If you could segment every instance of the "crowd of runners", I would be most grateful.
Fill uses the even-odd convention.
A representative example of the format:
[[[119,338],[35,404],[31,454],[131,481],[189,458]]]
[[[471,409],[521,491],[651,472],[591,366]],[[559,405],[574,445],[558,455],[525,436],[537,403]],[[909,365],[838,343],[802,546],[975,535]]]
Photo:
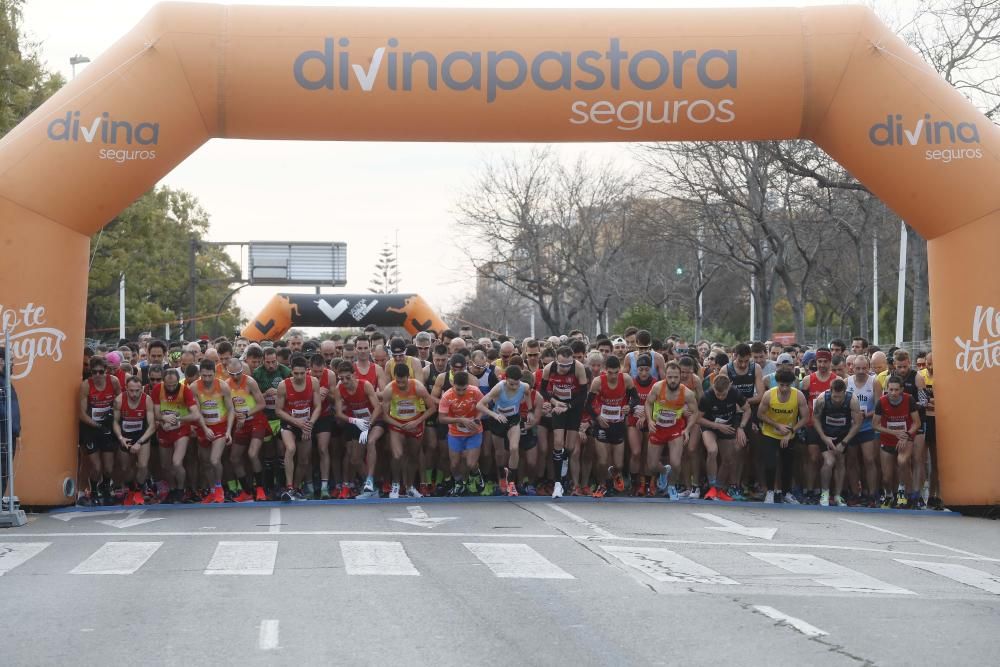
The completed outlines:
[[[135,342],[86,350],[79,398],[81,464],[79,504],[209,503],[389,497],[525,495],[628,496],[918,509],[941,508],[936,473],[932,355],[892,348],[882,352],[860,337],[816,349],[761,341],[727,348],[703,340],[692,344],[673,336],[660,340],[636,328],[590,341],[581,331],[542,339],[474,338],[468,328],[389,338],[370,327],[362,334],[319,341],[292,335],[280,342],[250,343],[245,339],[165,343],[145,335]]]

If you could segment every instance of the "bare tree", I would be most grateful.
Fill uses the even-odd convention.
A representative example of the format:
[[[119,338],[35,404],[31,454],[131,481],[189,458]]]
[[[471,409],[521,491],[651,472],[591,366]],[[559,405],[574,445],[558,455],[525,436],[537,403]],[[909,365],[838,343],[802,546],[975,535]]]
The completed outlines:
[[[613,272],[616,261],[625,254],[633,195],[631,180],[610,168],[591,168],[582,159],[570,168],[560,164],[549,150],[534,150],[524,159],[507,158],[485,166],[474,187],[459,203],[460,220],[478,242],[462,249],[469,253],[481,276],[500,285],[537,306],[540,317],[552,333],[565,332],[571,325],[602,317],[615,293]]]

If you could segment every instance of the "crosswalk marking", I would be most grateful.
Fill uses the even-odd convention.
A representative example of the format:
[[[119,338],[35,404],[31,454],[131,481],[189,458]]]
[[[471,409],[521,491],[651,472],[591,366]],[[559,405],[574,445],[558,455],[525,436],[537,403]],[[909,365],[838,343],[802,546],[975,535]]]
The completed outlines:
[[[269,575],[273,574],[278,547],[278,541],[220,541],[204,573],[208,575]]]
[[[711,569],[665,548],[637,547],[602,546],[603,549],[626,565],[638,570],[660,582],[674,582],[722,585],[735,585],[739,583]]]
[[[794,574],[805,575],[817,583],[846,592],[914,595],[912,591],[890,584],[851,569],[809,554],[769,553],[758,553],[748,552],[750,555]]]
[[[1000,594],[1000,576],[993,575],[987,572],[958,564],[895,559],[897,562],[940,575],[957,582],[980,589],[993,594]]]
[[[35,543],[27,542],[25,543],[0,543],[0,576],[29,560],[35,556],[51,544],[48,542],[41,542]]]
[[[70,573],[80,575],[131,575],[146,563],[149,558],[162,546],[163,542],[107,542],[85,560],[75,567]]]
[[[420,575],[407,555],[402,543],[395,541],[341,541],[340,546],[347,574],[352,575],[418,576]]]
[[[574,577],[557,566],[526,544],[504,543],[464,543],[465,547],[492,571],[497,578],[564,579],[574,579]]]

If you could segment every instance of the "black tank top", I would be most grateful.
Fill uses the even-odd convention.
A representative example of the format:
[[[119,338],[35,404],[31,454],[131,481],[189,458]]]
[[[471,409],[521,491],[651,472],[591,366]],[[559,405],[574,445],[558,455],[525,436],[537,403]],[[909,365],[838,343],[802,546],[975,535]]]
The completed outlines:
[[[852,392],[848,391],[843,402],[839,406],[832,403],[830,390],[824,393],[823,414],[823,429],[827,436],[836,438],[845,436],[850,429],[852,424],[851,406]]]
[[[745,374],[739,374],[736,370],[733,362],[729,362],[726,367],[726,371],[734,387],[747,399],[754,398],[756,382],[755,363],[751,361]]]

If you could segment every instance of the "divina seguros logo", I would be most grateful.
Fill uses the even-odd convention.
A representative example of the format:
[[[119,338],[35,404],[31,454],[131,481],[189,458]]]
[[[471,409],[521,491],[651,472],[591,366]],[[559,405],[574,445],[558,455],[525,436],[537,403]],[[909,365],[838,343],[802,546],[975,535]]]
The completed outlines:
[[[505,93],[528,85],[542,91],[580,91],[621,90],[624,83],[642,91],[656,91],[669,87],[679,91],[694,78],[705,90],[737,89],[738,59],[737,50],[683,50],[665,51],[646,49],[631,52],[623,49],[619,37],[609,38],[607,50],[557,51],[548,49],[530,57],[516,50],[485,51],[452,51],[440,56],[427,50],[401,50],[399,39],[391,38],[370,52],[362,54],[363,65],[353,61],[349,37],[325,37],[322,50],[304,50],[294,60],[293,71],[297,84],[310,91],[329,90],[351,91],[357,85],[362,92],[372,92],[380,81],[389,92],[408,92],[417,87],[432,91],[443,89],[459,92],[474,91],[484,95],[488,105],[497,101]],[[660,100],[574,101],[569,108],[569,123],[612,125],[623,131],[637,130],[647,124],[704,123],[729,123],[735,119],[734,100],[684,99],[673,98]]]
[[[908,122],[902,114],[888,114],[884,123],[875,123],[869,130],[869,140],[876,146],[925,146],[925,159],[940,161],[947,163],[962,159],[981,159],[983,154],[980,144],[980,136],[976,123],[966,122],[954,123],[950,121],[935,120],[930,113],[926,113],[914,122]]]
[[[120,164],[132,160],[151,160],[156,158],[156,148],[159,138],[159,124],[151,122],[136,123],[112,118],[108,111],[91,119],[82,121],[80,111],[67,111],[65,116],[54,119],[48,126],[48,138],[53,141],[82,142],[89,144],[97,143],[105,146],[98,150],[99,159],[113,161]],[[141,148],[118,148],[123,145],[128,146],[137,146]]]

